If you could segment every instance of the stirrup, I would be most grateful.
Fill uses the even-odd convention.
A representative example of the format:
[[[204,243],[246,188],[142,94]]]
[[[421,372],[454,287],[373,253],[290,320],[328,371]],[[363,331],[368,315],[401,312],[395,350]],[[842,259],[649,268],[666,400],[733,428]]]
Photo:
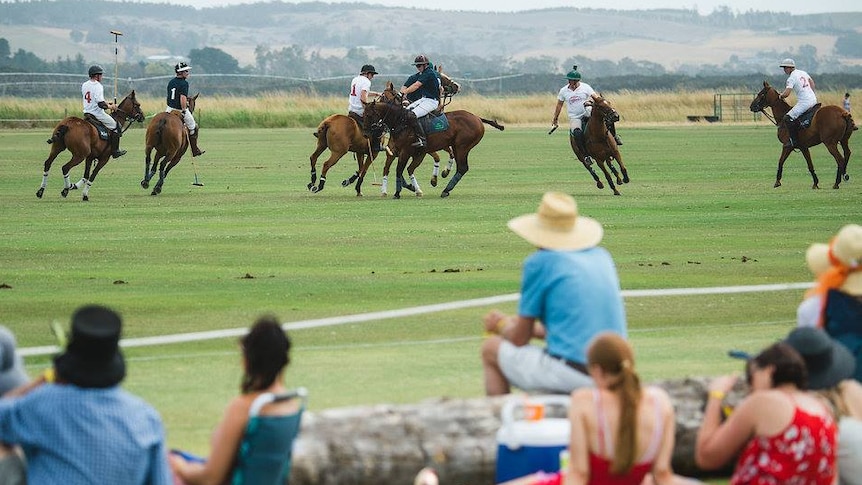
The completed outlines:
[[[424,147],[426,144],[425,140],[421,138],[417,138],[417,140],[411,144],[411,146],[416,147]]]

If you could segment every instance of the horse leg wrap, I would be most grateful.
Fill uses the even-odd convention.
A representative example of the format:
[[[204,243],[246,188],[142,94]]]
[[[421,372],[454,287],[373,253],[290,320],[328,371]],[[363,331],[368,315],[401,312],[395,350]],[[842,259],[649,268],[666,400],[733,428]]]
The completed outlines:
[[[443,191],[448,192],[449,192],[454,189],[455,185],[456,186],[463,176],[464,175],[460,172],[456,172],[455,174],[447,185],[446,189]]]

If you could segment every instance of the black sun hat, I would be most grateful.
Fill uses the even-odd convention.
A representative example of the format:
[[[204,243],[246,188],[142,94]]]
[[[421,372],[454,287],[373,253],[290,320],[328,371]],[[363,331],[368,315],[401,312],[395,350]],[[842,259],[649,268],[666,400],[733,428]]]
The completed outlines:
[[[369,73],[374,74],[378,74],[373,65],[367,64],[362,66],[360,73],[363,74]]]
[[[808,371],[809,388],[815,390],[832,388],[842,381],[853,377],[856,365],[855,359],[846,347],[833,339],[822,329],[811,327],[802,327],[794,330],[789,334],[785,342],[791,346],[803,357]]]
[[[68,345],[64,352],[54,358],[54,365],[58,378],[66,382],[85,388],[105,388],[115,386],[122,381],[126,374],[125,362],[119,346],[122,325],[120,316],[112,310],[98,305],[88,305],[77,310],[73,315]]]

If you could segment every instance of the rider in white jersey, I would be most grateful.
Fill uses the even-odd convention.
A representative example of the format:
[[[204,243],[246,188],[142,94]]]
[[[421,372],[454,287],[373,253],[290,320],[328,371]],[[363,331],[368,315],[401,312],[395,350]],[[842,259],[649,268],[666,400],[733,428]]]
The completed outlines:
[[[782,61],[780,65],[788,76],[785,90],[778,96],[782,99],[786,99],[794,91],[797,101],[786,115],[784,121],[788,127],[789,135],[787,146],[792,147],[797,147],[799,125],[797,119],[806,111],[817,104],[814,81],[807,72],[796,69],[794,59],[787,58]]]
[[[119,140],[121,133],[118,129],[118,125],[116,121],[103,110],[107,109],[116,110],[117,106],[113,103],[108,103],[104,97],[104,91],[101,81],[104,72],[102,67],[98,65],[93,65],[88,70],[89,80],[84,82],[81,87],[83,110],[84,114],[90,114],[102,123],[110,132],[110,138],[111,146],[113,151],[112,155],[115,159],[127,153],[123,150],[119,150]]]
[[[360,74],[353,78],[351,82],[348,103],[348,116],[354,119],[360,128],[363,127],[365,104],[369,103],[368,96],[379,96],[379,93],[371,91],[371,81],[376,74],[378,74],[373,65],[367,64],[362,66]],[[372,136],[372,149],[379,152],[383,150],[380,139],[381,138]]]

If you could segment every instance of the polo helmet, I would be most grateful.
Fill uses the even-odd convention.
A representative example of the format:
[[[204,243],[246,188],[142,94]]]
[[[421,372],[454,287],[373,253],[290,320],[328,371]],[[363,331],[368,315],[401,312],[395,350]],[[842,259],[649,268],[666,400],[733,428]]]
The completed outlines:
[[[428,65],[430,62],[427,56],[421,54],[417,56],[416,56],[413,63],[414,66],[423,65]]]
[[[89,77],[93,77],[96,75],[103,74],[104,72],[103,68],[99,65],[93,65],[89,67],[88,72]]]
[[[180,62],[175,65],[175,72],[177,73],[185,71],[189,71],[191,70],[191,66],[184,62]]]
[[[581,79],[581,75],[578,71],[574,70],[568,72],[566,76],[567,80],[573,80],[580,81]]]

